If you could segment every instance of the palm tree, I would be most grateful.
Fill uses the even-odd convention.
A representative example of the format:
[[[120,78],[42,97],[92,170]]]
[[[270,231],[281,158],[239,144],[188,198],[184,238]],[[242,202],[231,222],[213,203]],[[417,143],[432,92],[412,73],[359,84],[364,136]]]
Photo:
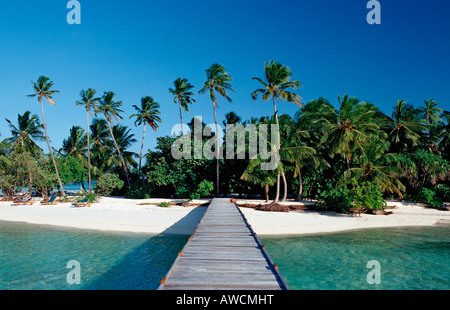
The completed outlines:
[[[16,127],[10,120],[6,119],[9,125],[11,132],[12,137],[6,139],[5,142],[11,144],[14,154],[26,152],[29,152],[32,156],[36,156],[39,151],[41,151],[40,147],[33,140],[45,140],[44,132],[42,130],[42,125],[40,124],[38,116],[35,114],[31,115],[31,112],[27,110],[23,115],[18,114],[18,126]]]
[[[61,154],[74,157],[78,159],[83,167],[85,166],[87,161],[86,158],[86,146],[87,136],[82,128],[78,126],[72,126],[69,132],[69,137],[63,140],[62,144],[62,148],[58,152]],[[85,189],[83,182],[81,177],[79,184],[80,190]]]
[[[119,113],[124,111],[118,108],[122,105],[122,101],[114,101],[114,97],[115,93],[111,91],[107,91],[109,92],[105,92],[100,101],[100,103],[97,109],[98,111],[102,112],[106,119],[110,134],[115,146],[117,153],[119,156],[126,178],[128,186],[131,187],[128,175],[127,167],[125,164],[124,160],[117,143],[114,136],[111,126],[112,121],[113,117],[117,122],[119,120],[116,118],[122,118]]]
[[[439,144],[438,149],[442,155],[445,160],[450,161],[450,112],[448,111],[444,111],[443,113],[443,117],[446,121],[439,129],[440,132],[442,136],[442,138]]]
[[[386,153],[389,147],[388,143],[382,140],[374,139],[361,155],[356,160],[357,167],[353,167],[345,171],[342,179],[337,184],[338,187],[350,183],[353,178],[359,183],[368,181],[377,183],[383,192],[396,193],[402,198],[402,193],[405,189],[404,185],[394,177],[402,174],[402,169],[395,164],[397,161],[397,154],[390,153]]]
[[[256,185],[258,185],[264,188],[266,199],[267,203],[269,199],[269,188],[275,184],[277,176],[277,170],[261,170],[260,165],[264,162],[259,155],[250,160],[249,164],[240,178],[241,179]]]
[[[398,153],[408,152],[412,150],[412,148],[418,145],[423,131],[426,130],[426,126],[421,123],[419,117],[419,111],[405,101],[403,100],[397,100],[396,105],[389,121],[388,137],[391,143],[391,151]]]
[[[93,175],[99,176],[109,170],[109,168],[112,164],[109,154],[113,152],[114,148],[114,144],[110,138],[110,134],[107,123],[105,119],[98,118],[94,118],[90,126],[90,129],[92,141],[91,155],[92,171]]]
[[[423,139],[423,143],[431,152],[435,153],[437,150],[438,144],[441,139],[443,120],[442,122],[443,110],[438,107],[438,103],[433,99],[428,100],[424,100],[424,106],[417,109],[421,116],[422,123],[428,128],[422,137]]]
[[[429,99],[431,100],[424,100],[424,102],[425,106],[421,107],[418,108],[419,113],[422,114],[422,119],[426,124],[430,125],[434,125],[442,122],[441,114],[444,113],[442,109],[438,107],[437,108],[438,104],[434,99]]]
[[[270,61],[269,63],[266,62],[264,67],[265,73],[264,79],[253,77],[251,79],[257,80],[263,87],[256,90],[251,93],[252,98],[256,100],[259,94],[262,94],[262,100],[267,101],[272,97],[275,118],[277,126],[279,126],[276,103],[276,99],[296,104],[302,107],[301,98],[298,94],[293,93],[288,89],[296,89],[302,86],[299,80],[291,81],[292,72],[288,67],[274,61]],[[277,202],[279,198],[280,186],[280,175],[277,176],[277,190],[274,202]],[[285,180],[284,171],[281,170],[281,174],[283,178],[285,188],[287,188],[287,184]],[[280,134],[278,136],[278,151],[281,147]],[[283,201],[287,198],[284,196],[282,200]]]
[[[131,151],[126,151],[130,146],[137,141],[134,137],[134,134],[131,133],[131,129],[126,126],[119,124],[115,124],[112,128],[113,135],[123,160],[116,163],[116,166],[122,166],[124,162],[126,167],[131,166],[137,167],[136,161],[132,158],[137,155]],[[116,151],[110,154],[115,160],[118,154]],[[112,159],[111,162],[115,162]]]
[[[330,156],[333,157],[337,154],[343,155],[347,165],[347,169],[350,169],[350,161],[355,152],[363,150],[365,142],[378,135],[382,134],[380,130],[381,126],[385,120],[383,116],[376,106],[365,102],[361,102],[355,97],[349,97],[345,94],[342,99],[338,96],[340,107],[339,111],[335,111],[331,118],[335,120],[324,125],[324,134],[321,139],[321,143],[325,143],[328,147]]]
[[[43,126],[46,140],[49,151],[55,170],[58,181],[61,191],[62,196],[64,197],[66,196],[63,187],[55,159],[49,142],[49,138],[47,132],[47,128],[45,120],[43,104],[44,97],[51,105],[55,104],[52,99],[54,94],[60,91],[51,89],[55,83],[49,79],[51,78],[44,76],[40,76],[36,82],[31,81],[35,93],[27,96],[28,97],[37,97],[41,105],[41,110],[43,122]]]
[[[204,84],[203,88],[198,93],[203,94],[209,91],[210,98],[213,104],[213,109],[216,132],[215,131],[216,139],[216,147],[215,145],[216,153],[216,197],[220,196],[219,195],[219,132],[216,114],[216,106],[218,109],[217,101],[216,92],[221,96],[231,103],[232,99],[228,96],[227,91],[228,90],[234,91],[230,83],[232,79],[229,73],[226,72],[224,66],[220,64],[214,63],[210,68],[206,70],[207,80]]]
[[[72,126],[69,132],[69,137],[63,140],[62,147],[59,152],[61,152],[66,155],[74,156],[84,162],[85,158],[86,148],[86,143],[87,137],[85,133],[84,129],[78,126]]]
[[[76,105],[81,105],[85,107],[86,111],[86,116],[87,138],[87,151],[88,157],[87,155],[88,163],[88,187],[90,193],[92,191],[91,182],[91,168],[90,149],[89,118],[89,114],[93,115],[92,114],[92,110],[95,110],[99,102],[100,97],[95,97],[96,91],[97,90],[89,88],[85,90],[80,91],[81,101],[76,101]]]
[[[143,124],[143,135],[140,153],[139,160],[139,179],[141,172],[141,163],[144,143],[145,135],[145,125],[147,124],[156,132],[157,128],[159,127],[158,123],[161,123],[161,118],[159,117],[160,111],[159,112],[160,105],[149,96],[141,98],[141,107],[134,105],[133,106],[137,112],[136,114],[132,114],[129,118],[136,117],[134,124],[137,126]]]
[[[191,104],[196,101],[191,97],[194,95],[190,90],[195,87],[185,78],[177,78],[173,83],[175,88],[169,88],[169,93],[174,95],[174,103],[178,103],[179,107],[180,117],[180,122],[183,136],[184,135],[182,117],[182,107],[188,113],[188,104]]]

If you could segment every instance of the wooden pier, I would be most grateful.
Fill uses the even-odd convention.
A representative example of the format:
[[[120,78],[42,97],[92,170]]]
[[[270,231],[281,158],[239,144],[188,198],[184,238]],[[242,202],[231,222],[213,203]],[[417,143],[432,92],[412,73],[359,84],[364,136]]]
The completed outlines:
[[[160,282],[159,290],[248,290],[285,290],[290,289],[277,268],[273,263],[256,235],[237,206],[226,198],[215,198],[208,207],[198,226],[176,259],[166,276]]]

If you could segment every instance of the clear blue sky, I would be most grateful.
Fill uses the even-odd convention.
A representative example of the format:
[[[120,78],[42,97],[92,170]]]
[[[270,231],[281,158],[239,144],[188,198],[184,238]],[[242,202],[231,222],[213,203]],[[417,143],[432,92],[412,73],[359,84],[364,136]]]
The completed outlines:
[[[253,101],[249,93],[259,86],[251,77],[262,77],[264,62],[273,59],[291,67],[294,79],[301,80],[303,86],[298,92],[305,102],[323,96],[335,105],[337,95],[345,93],[376,104],[386,113],[390,114],[396,99],[403,99],[416,106],[421,105],[424,99],[434,98],[445,110],[450,110],[450,0],[381,0],[381,25],[367,25],[367,0],[286,0],[270,1],[263,0],[119,1],[81,0],[81,25],[70,25],[66,23],[67,0],[0,1],[0,83],[1,99],[0,126],[1,140],[10,134],[5,118],[16,121],[18,113],[30,110],[40,116],[40,108],[36,99],[25,98],[32,92],[31,81],[42,75],[49,76],[61,92],[54,97],[57,106],[45,105],[45,111],[49,135],[55,148],[60,148],[72,125],[78,125],[85,129],[85,109],[75,105],[81,89],[94,88],[101,94],[105,91],[114,90],[117,99],[123,101],[123,123],[131,127],[138,141],[131,150],[139,152],[142,128],[135,128],[128,116],[134,112],[132,106],[139,103],[141,97],[149,95],[160,103],[163,123],[156,134],[148,130],[144,149],[155,147],[156,136],[170,135],[170,128],[179,122],[178,108],[168,93],[168,88],[177,77],[187,77],[199,91],[205,80],[205,70],[214,62],[222,63],[233,78],[232,103],[220,101],[218,115],[220,124],[226,112],[236,111],[243,119],[273,114],[271,102]],[[200,114],[206,123],[213,123],[212,105],[207,95],[196,95],[197,102],[184,117],[184,121]],[[279,104],[280,113],[294,114],[297,108],[294,104]]]

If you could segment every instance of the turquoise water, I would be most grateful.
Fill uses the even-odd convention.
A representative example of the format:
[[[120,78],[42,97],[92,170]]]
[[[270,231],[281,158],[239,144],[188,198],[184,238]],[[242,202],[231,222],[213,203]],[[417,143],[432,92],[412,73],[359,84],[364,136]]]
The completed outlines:
[[[128,233],[118,233],[90,231],[0,221],[0,289],[56,289],[60,290],[85,289],[156,289],[187,240],[187,236],[168,236]],[[267,251],[292,289],[450,289],[450,226],[435,226],[429,227],[386,228],[359,230],[338,233],[289,237],[260,237]],[[72,269],[67,269],[67,263],[71,260],[78,260],[81,268],[81,284],[68,284],[66,280],[68,274]],[[369,260],[377,260],[380,264],[380,284],[368,284],[366,279],[368,271],[372,271],[365,266]]]
[[[156,289],[187,240],[186,236],[168,236],[141,234],[88,231],[37,225],[6,222],[0,222],[0,289],[112,289]],[[67,284],[67,274],[73,270],[67,268],[67,263],[71,260],[77,260],[80,264],[81,284]]]
[[[270,237],[260,238],[272,260],[278,265],[280,271],[291,289],[332,290],[351,290],[356,289],[371,290],[375,289],[390,290],[426,290],[439,289],[446,290],[450,289],[450,225],[441,226],[367,229],[328,234],[312,235],[307,235],[299,237]],[[374,267],[367,268],[367,263],[372,260],[378,260],[379,266],[380,284],[368,284],[367,279],[368,273],[375,271]]]

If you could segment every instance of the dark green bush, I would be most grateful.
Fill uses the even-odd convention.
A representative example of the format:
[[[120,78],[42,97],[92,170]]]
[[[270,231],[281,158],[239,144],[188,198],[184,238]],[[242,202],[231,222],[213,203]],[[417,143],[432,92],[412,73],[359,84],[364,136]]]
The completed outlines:
[[[331,208],[331,210],[342,213],[363,213],[369,210],[382,210],[386,205],[383,195],[379,186],[374,182],[367,182],[357,183],[353,180],[352,184],[352,188],[342,187],[336,188],[322,192],[321,197],[319,200],[317,207],[319,207],[325,204]]]
[[[207,180],[203,180],[198,186],[197,190],[194,193],[190,194],[190,198],[193,199],[198,199],[200,198],[209,196],[214,189],[214,185],[213,182]]]
[[[438,190],[436,188],[432,189],[426,188],[424,187],[415,198],[414,201],[424,203],[434,208],[438,208],[442,206],[443,202],[443,201],[442,197],[437,194]]]

